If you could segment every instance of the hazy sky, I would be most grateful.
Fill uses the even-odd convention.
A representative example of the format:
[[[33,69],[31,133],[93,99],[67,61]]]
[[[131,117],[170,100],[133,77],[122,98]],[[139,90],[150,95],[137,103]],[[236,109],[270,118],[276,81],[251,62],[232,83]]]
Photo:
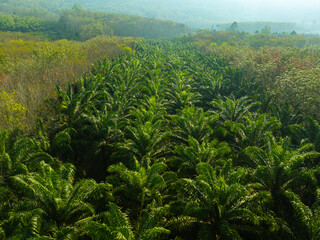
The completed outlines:
[[[114,12],[127,14],[138,15],[154,18],[167,19],[178,22],[185,23],[193,28],[210,28],[215,24],[231,23],[235,21],[239,22],[260,21],[287,22],[303,25],[308,25],[306,32],[312,32],[315,28],[320,34],[320,0],[89,0],[78,0],[80,4],[84,6],[89,5],[91,10],[110,11],[112,8]]]
[[[260,20],[283,21],[306,21],[316,19],[320,19],[320,0],[226,0],[229,6],[234,4],[236,8],[232,9],[232,7],[228,9],[234,13],[238,10],[243,13],[239,15],[242,18],[248,17],[248,20]]]
[[[213,14],[219,13],[223,14],[228,18],[240,21],[279,21],[305,21],[320,20],[320,0],[185,0],[184,6],[191,5],[195,7],[202,7],[213,10]],[[181,0],[170,0],[173,2],[181,2]],[[214,11],[218,8],[217,12]]]
[[[305,6],[319,6],[320,4],[320,2],[317,0],[235,0],[237,1],[245,4],[260,5],[273,5],[277,6],[283,5],[281,6],[287,5],[291,5],[296,7]]]

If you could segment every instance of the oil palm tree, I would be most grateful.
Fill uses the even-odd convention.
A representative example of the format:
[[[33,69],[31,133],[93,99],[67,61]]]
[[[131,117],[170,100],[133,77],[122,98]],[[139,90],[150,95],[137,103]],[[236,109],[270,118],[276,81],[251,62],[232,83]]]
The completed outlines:
[[[197,90],[201,95],[200,102],[200,106],[204,107],[205,111],[211,108],[211,102],[224,96],[225,90],[226,92],[227,85],[229,82],[228,80],[223,78],[223,76],[220,71],[214,70],[215,69],[210,69],[204,64],[202,65],[198,64],[196,65],[197,69],[196,70],[192,72],[195,78],[195,79]]]
[[[136,125],[141,124],[143,124],[147,122],[151,122],[152,124],[156,124],[163,128],[167,123],[166,117],[167,113],[166,113],[164,104],[162,99],[155,96],[152,96],[148,97],[148,96],[143,99],[140,100],[140,106],[136,108],[133,109],[130,113],[131,117],[132,117]]]
[[[137,239],[138,240],[156,240],[165,239],[164,237],[168,235],[170,231],[158,225],[157,220],[162,211],[157,208],[150,207],[146,209],[142,224],[139,229],[134,229],[127,214],[123,213],[117,205],[113,203],[109,203],[109,210],[98,215],[93,218],[93,221],[89,221],[84,224],[82,228],[85,234],[93,239],[129,240]]]
[[[184,177],[192,178],[196,176],[196,168],[197,164],[202,162],[210,164],[212,166],[223,165],[227,156],[230,152],[230,148],[228,147],[227,143],[223,142],[218,142],[218,140],[214,140],[210,142],[204,141],[200,144],[197,140],[189,136],[188,145],[183,144],[179,145],[174,148],[174,156],[168,159],[168,165],[175,170],[178,169],[178,175]]]
[[[247,115],[253,107],[258,105],[259,103],[258,102],[254,102],[247,97],[242,97],[236,100],[234,96],[230,97],[232,98],[224,97],[224,99],[220,98],[217,99],[212,101],[213,110],[212,111],[220,116],[221,123],[222,122],[232,121],[235,122],[242,122]]]
[[[197,103],[200,96],[200,94],[199,93],[195,91],[194,82],[188,72],[178,71],[176,72],[174,71],[170,74],[173,76],[169,77],[169,82],[167,87],[167,91],[165,95],[165,99],[167,100],[166,106],[169,113],[175,113],[177,110],[182,109],[185,107],[191,106]]]
[[[281,126],[279,130],[282,137],[289,136],[296,138],[294,135],[297,132],[301,132],[301,128],[300,124],[302,123],[303,117],[301,111],[299,110],[299,106],[290,107],[288,102],[285,102],[281,107],[275,103],[271,103],[272,112],[273,116],[275,116],[281,124]]]
[[[258,237],[259,228],[259,224],[265,220],[267,213],[264,215],[260,206],[258,194],[251,190],[250,187],[242,184],[241,179],[244,173],[242,168],[232,173],[232,172],[216,170],[207,163],[199,163],[197,166],[198,177],[194,180],[190,179],[182,179],[183,194],[187,201],[183,216],[173,219],[171,224],[185,226],[190,229],[196,230],[196,234],[190,234],[197,239],[244,239],[246,235],[246,231],[255,233]]]
[[[81,233],[80,226],[84,222],[88,220],[94,215],[95,211],[92,205],[85,200],[94,198],[95,192],[97,185],[93,180],[83,180],[74,184],[74,174],[75,170],[73,166],[69,164],[62,165],[56,171],[49,165],[40,161],[39,171],[26,175],[22,174],[11,177],[13,187],[22,201],[15,205],[12,211],[13,213],[9,219],[10,224],[17,224],[22,227],[21,232],[29,231],[36,227],[36,233],[40,236],[47,236],[59,234],[71,235],[74,239]],[[13,235],[20,234],[20,229],[18,233],[13,232]],[[34,226],[35,220],[40,223]],[[107,198],[106,200],[111,200]]]
[[[99,84],[93,81],[89,84],[87,79],[81,79],[73,84],[69,84],[66,91],[64,91],[57,85],[56,89],[58,97],[56,101],[52,100],[51,103],[58,113],[60,113],[60,117],[59,121],[61,121],[60,125],[64,123],[68,125],[65,127],[75,127],[77,123],[81,118],[81,114],[88,112],[94,108],[94,100],[98,94],[96,90]]]
[[[288,138],[282,139],[278,142],[276,140],[270,133],[265,139],[266,142],[264,150],[255,146],[251,147],[247,147],[244,151],[255,166],[253,176],[264,186],[266,190],[270,192],[274,195],[287,189],[293,188],[293,184],[300,174],[308,170],[310,163],[314,159],[318,157],[318,153],[312,150],[312,144],[303,145],[298,149],[294,150],[290,149],[290,141]],[[307,182],[300,182],[300,184],[304,184]],[[299,184],[297,181],[295,184]]]
[[[35,139],[26,137],[25,138],[10,136],[15,133],[11,133],[4,131],[0,131],[0,176],[6,181],[8,181],[10,177],[19,174],[26,174],[29,172],[33,172],[38,171],[38,166],[41,161],[43,161],[55,167],[59,166],[60,162],[56,159],[51,156],[47,153],[42,151],[41,147],[41,143]]]
[[[286,191],[285,195],[289,200],[292,206],[297,217],[296,218],[295,226],[300,225],[298,224],[302,225],[301,229],[297,228],[298,232],[299,230],[301,231],[295,235],[301,239],[318,239],[320,236],[320,222],[319,209],[320,211],[319,204],[319,190],[317,190],[317,200],[312,207],[310,207],[302,202],[300,198],[296,194],[289,190],[290,191]]]
[[[268,135],[273,133],[280,128],[280,124],[275,117],[270,117],[266,114],[254,115],[250,113],[244,118],[244,122],[239,123],[231,121],[226,122],[225,125],[226,128],[229,129],[227,136],[227,140],[235,152],[240,153],[248,146],[252,146],[263,147],[265,143],[264,140]]]
[[[173,129],[172,134],[172,140],[176,142],[181,143],[188,144],[189,137],[193,137],[195,139],[201,144],[205,140],[213,140],[213,136],[214,132],[213,126],[215,126],[218,119],[218,115],[211,115],[207,112],[205,112],[201,109],[197,108],[193,106],[190,106],[178,111],[177,114],[171,116],[171,124]]]
[[[0,206],[0,221],[6,233],[8,240],[11,235],[16,236],[16,239],[26,239],[28,235],[30,237],[39,235],[39,229],[41,228],[42,220],[41,216],[42,212],[41,210],[34,209],[21,199],[21,190],[17,191],[13,184],[12,179],[18,176],[26,176],[30,174],[35,174],[41,169],[40,165],[45,162],[52,165],[55,169],[61,166],[61,162],[44,152],[42,152],[41,145],[37,140],[29,138],[21,138],[16,139],[7,132],[1,130],[0,135],[0,187],[1,191]]]
[[[163,216],[167,214],[167,206],[163,206],[162,193],[166,187],[166,183],[164,173],[166,165],[160,162],[152,164],[150,160],[145,160],[140,163],[135,158],[135,166],[132,171],[126,167],[121,163],[108,167],[108,172],[115,174],[113,177],[111,176],[107,178],[108,182],[112,183],[114,187],[113,194],[117,203],[125,209],[131,219],[135,234],[137,238],[136,239],[159,239],[161,235],[168,235],[168,230],[164,228],[163,220]]]
[[[134,235],[132,229],[128,216],[121,211],[118,206],[113,203],[109,203],[109,211],[101,213],[93,218],[93,221],[89,221],[83,224],[82,228],[85,234],[93,239],[101,240],[105,239],[116,240],[129,240],[134,239]]]
[[[229,81],[227,92],[227,95],[231,94],[237,97],[238,98],[240,98],[244,96],[249,96],[255,93],[260,86],[258,84],[251,80],[245,78],[244,73],[240,68],[236,68],[232,66],[225,66],[222,72],[225,79],[228,79]]]
[[[160,206],[154,201],[152,203],[147,205],[145,209],[143,210],[142,211],[141,219],[135,231],[135,239],[144,240],[162,240],[167,239],[170,232],[171,231],[166,228],[167,216],[169,211],[169,207],[168,205]]]
[[[151,164],[149,160],[146,159],[140,163],[137,159],[134,159],[135,165],[133,170],[128,169],[124,164],[120,163],[119,164],[110,166],[108,169],[109,172],[116,174],[118,183],[112,183],[115,185],[114,192],[115,195],[120,194],[124,194],[124,197],[117,199],[123,203],[119,205],[125,205],[129,203],[135,205],[137,209],[135,210],[143,209],[147,204],[152,202],[152,200],[156,200],[160,205],[161,201],[161,190],[167,185],[162,175],[165,169],[166,169],[166,165],[162,163],[157,163]],[[134,208],[130,209],[134,211]]]
[[[150,99],[145,101],[142,106],[135,110],[130,112],[130,116],[133,120],[130,125],[126,126],[124,132],[125,142],[120,142],[117,146],[118,149],[113,153],[113,158],[118,161],[130,160],[132,157],[136,157],[140,162],[144,159],[156,159],[162,157],[166,155],[168,151],[168,140],[171,134],[170,132],[166,131],[164,127],[166,124],[165,116],[165,112],[161,105],[157,105],[156,99],[151,97]]]
[[[320,151],[320,126],[319,122],[311,117],[306,117],[304,120],[302,134],[301,132],[300,139],[300,140],[304,139],[308,139],[308,141],[314,144],[315,148],[315,150]]]
[[[5,240],[5,232],[0,226],[0,238],[1,240]]]
[[[96,114],[87,114],[83,115],[83,122],[78,128],[76,135],[71,140],[71,150],[74,154],[74,158],[72,162],[80,169],[84,171],[87,177],[91,177],[99,181],[103,181],[106,176],[106,168],[112,164],[111,157],[117,144],[123,140],[123,132],[120,130],[123,129],[127,122],[125,118],[121,117],[115,112],[106,109],[102,111],[96,111]]]
[[[267,134],[272,133],[276,130],[280,128],[280,124],[276,119],[265,114],[258,115],[260,116],[255,117],[252,115],[248,115],[250,116],[246,117],[246,122],[243,126],[239,132],[243,143],[248,145],[255,146],[260,146],[263,144],[262,142],[264,138]]]
[[[306,202],[312,203],[315,198],[314,194],[317,188],[317,183],[312,168],[308,168],[309,162],[318,157],[318,153],[312,150],[312,145],[304,145],[296,150],[290,150],[290,142],[288,138],[282,140],[278,143],[273,136],[269,135],[266,139],[265,150],[257,147],[247,147],[244,151],[249,157],[254,165],[252,175],[261,185],[263,190],[267,191],[271,194],[272,200],[271,208],[279,218],[283,219],[293,226],[295,221],[293,210],[292,199],[297,199],[301,197]]]

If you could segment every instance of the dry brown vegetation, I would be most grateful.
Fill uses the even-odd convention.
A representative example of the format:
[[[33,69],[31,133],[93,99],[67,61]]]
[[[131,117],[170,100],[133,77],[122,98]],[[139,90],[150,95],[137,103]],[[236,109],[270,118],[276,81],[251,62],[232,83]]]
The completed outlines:
[[[112,58],[118,55],[123,50],[124,46],[132,47],[133,43],[136,39],[130,38],[99,36],[84,42],[78,42],[66,40],[52,41],[54,42],[44,40],[39,37],[28,34],[14,33],[1,33],[0,42],[0,90],[5,92],[6,96],[13,100],[23,108],[28,120],[26,123],[27,127],[33,126],[38,110],[45,100],[55,95],[55,85],[64,86],[89,71],[93,63],[104,58]],[[7,114],[1,118],[9,119],[13,110],[3,100],[0,104],[0,108],[7,110],[1,111],[0,115]],[[12,127],[17,124],[4,124],[3,120],[0,127]]]

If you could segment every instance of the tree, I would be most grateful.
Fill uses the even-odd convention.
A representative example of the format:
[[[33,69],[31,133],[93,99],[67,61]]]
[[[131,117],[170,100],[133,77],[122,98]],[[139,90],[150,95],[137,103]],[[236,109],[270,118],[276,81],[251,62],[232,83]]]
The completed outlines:
[[[196,139],[200,144],[206,140],[213,140],[213,136],[211,135],[215,132],[211,126],[214,126],[218,119],[218,115],[211,115],[207,112],[204,112],[201,108],[197,108],[193,106],[189,107],[186,107],[181,110],[179,110],[177,114],[171,116],[171,122],[173,130],[171,139],[178,143],[182,143],[187,144],[190,137]]]
[[[291,136],[295,138],[297,134],[298,133],[302,131],[301,126],[298,124],[301,124],[303,118],[301,110],[299,110],[299,106],[297,106],[291,107],[288,102],[285,102],[281,107],[278,105],[274,103],[270,103],[272,110],[272,114],[280,121],[281,125],[280,129],[280,133],[282,137]]]
[[[161,157],[167,153],[168,146],[166,144],[170,136],[170,132],[164,131],[161,127],[161,121],[157,121],[153,123],[149,121],[142,123],[136,120],[135,126],[126,126],[125,131],[126,141],[117,145],[117,148],[112,157],[116,160],[124,159],[125,156],[129,159],[125,159],[129,162],[124,162],[127,166],[131,166],[131,162],[128,161],[134,157],[140,161],[144,161],[146,159],[150,159],[153,161]]]
[[[271,194],[272,202],[271,208],[279,218],[284,219],[297,232],[291,233],[303,239],[305,233],[299,227],[298,219],[294,217],[293,209],[295,208],[296,200],[299,199],[299,195],[305,200],[312,202],[315,198],[314,194],[317,188],[313,170],[306,167],[310,164],[308,162],[320,155],[317,152],[310,150],[313,146],[309,144],[301,146],[298,150],[290,150],[289,138],[283,139],[278,143],[274,140],[276,139],[270,135],[266,138],[265,150],[257,147],[247,147],[244,151],[253,163],[254,165],[252,174],[256,181],[262,184],[263,189]],[[309,190],[305,191],[308,185]],[[290,231],[283,229],[289,233]]]
[[[234,172],[229,172],[230,163],[227,163],[225,167],[220,171],[215,169],[207,163],[199,163],[197,166],[198,177],[194,180],[188,179],[182,179],[183,194],[187,201],[184,212],[184,215],[179,218],[173,220],[171,224],[182,224],[179,226],[188,226],[188,229],[197,229],[196,239],[243,239],[245,231],[258,231],[259,225],[263,220],[263,214],[260,208],[260,204],[258,200],[258,194],[250,191],[249,187],[241,184],[241,179],[244,173],[242,168]]]
[[[238,23],[237,22],[233,22],[230,27],[230,30],[233,31],[238,31]]]
[[[162,193],[166,187],[165,174],[166,165],[160,162],[152,164],[150,164],[150,160],[143,160],[140,164],[135,158],[135,167],[131,171],[121,163],[108,167],[109,172],[116,175],[106,178],[109,182],[113,183],[114,187],[113,193],[117,202],[126,210],[133,224],[134,230],[135,228],[136,239],[162,239],[161,236],[171,233],[164,227],[165,217],[168,213],[168,206],[164,205],[163,206]]]
[[[199,101],[200,94],[192,90],[195,88],[193,79],[189,75],[187,72],[183,72],[178,70],[171,71],[169,79],[169,83],[165,97],[167,101],[166,105],[168,113],[175,113],[177,110],[194,105]],[[175,61],[171,60],[173,62],[171,66],[172,68],[176,67],[173,65],[181,63],[179,58]]]
[[[101,34],[112,36],[113,34],[113,29],[99,22],[95,23],[92,23],[84,25],[82,25],[80,29],[79,36],[80,40],[84,41],[90,39],[91,39],[99,35],[103,35]]]
[[[270,26],[265,26],[261,29],[261,33],[268,35],[272,34],[272,30]]]
[[[114,194],[119,197],[118,200],[123,206],[134,205],[136,209],[132,208],[130,209],[132,212],[132,216],[138,216],[143,208],[154,200],[161,205],[161,190],[165,188],[166,183],[163,177],[164,170],[166,169],[166,165],[162,163],[155,163],[151,165],[149,160],[144,160],[143,162],[139,163],[137,159],[135,159],[135,167],[131,171],[121,163],[113,165],[108,168],[108,172],[116,174],[118,180],[115,184]]]
[[[180,177],[184,177],[193,178],[196,176],[196,168],[197,164],[202,162],[210,164],[212,166],[219,166],[225,163],[226,158],[230,152],[230,148],[228,147],[227,143],[223,142],[219,142],[218,140],[214,140],[210,142],[204,141],[200,144],[197,140],[190,136],[188,140],[188,145],[181,144],[175,147],[174,152],[174,156],[168,160],[168,164],[173,168],[178,170],[177,172]]]
[[[116,240],[122,239],[123,240],[130,240],[134,239],[134,235],[128,218],[126,214],[122,213],[118,206],[113,203],[109,203],[109,211],[100,214],[92,219],[95,221],[90,221],[85,223],[82,228],[87,235],[94,239],[101,240],[105,239]]]
[[[9,222],[11,224],[17,224],[19,227],[12,234],[15,236],[21,236],[31,231],[28,237],[45,236],[51,235],[56,236],[75,237],[81,235],[81,225],[89,220],[95,213],[93,206],[86,201],[86,199],[93,199],[97,185],[93,180],[82,180],[73,185],[75,168],[70,164],[63,165],[56,171],[48,164],[41,162],[39,166],[39,171],[31,174],[25,175],[21,174],[12,177],[12,183],[14,188],[19,195],[19,199],[24,199],[14,206],[12,215]],[[112,195],[108,195],[104,200],[109,200]],[[109,188],[107,186],[101,191],[105,191]],[[35,227],[36,231],[32,231]]]
[[[319,204],[319,188],[317,191],[317,200],[311,209],[309,206],[305,205],[297,195],[290,191],[286,192],[286,196],[290,201],[299,220],[303,226],[304,226],[305,230],[301,235],[301,239],[317,239],[320,235],[320,222],[319,209],[320,211]]]
[[[83,7],[77,2],[73,5],[72,10],[76,11],[83,10]]]
[[[232,95],[232,98],[224,97],[224,99],[219,98],[212,101],[213,111],[212,111],[220,116],[220,121],[224,123],[230,120],[230,121],[237,122],[242,122],[248,114],[253,107],[259,105],[259,102],[254,102],[250,99],[248,97],[244,97],[237,99],[235,99]]]
[[[109,203],[109,211],[105,212],[94,218],[94,221],[90,221],[84,224],[83,228],[85,233],[93,239],[102,239],[120,240],[118,239],[129,240],[137,239],[142,240],[157,240],[164,239],[171,232],[163,227],[161,227],[156,225],[159,216],[163,210],[158,208],[154,208],[150,207],[145,210],[145,216],[137,232],[133,227],[127,214],[123,213],[118,206],[113,203]]]

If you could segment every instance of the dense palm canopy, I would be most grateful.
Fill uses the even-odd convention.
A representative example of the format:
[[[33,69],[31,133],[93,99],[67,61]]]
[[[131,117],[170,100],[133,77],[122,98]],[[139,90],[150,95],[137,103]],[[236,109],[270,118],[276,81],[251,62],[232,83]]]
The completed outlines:
[[[241,184],[241,178],[243,174],[242,168],[235,172],[229,172],[224,169],[222,171],[216,170],[209,164],[202,163],[197,165],[197,171],[199,175],[195,180],[187,179],[182,179],[182,183],[183,187],[182,191],[186,197],[191,201],[187,203],[184,215],[189,216],[189,220],[200,227],[197,238],[200,239],[210,239],[214,238],[219,239],[242,239],[238,231],[249,229],[248,225],[258,225],[263,218],[261,213],[253,211],[259,211],[259,207],[258,193],[251,192],[249,187]],[[255,206],[254,210],[250,209]]]
[[[320,128],[316,118],[304,117],[287,102],[273,102],[267,89],[257,88],[254,81],[249,82],[240,68],[231,67],[227,61],[199,50],[184,38],[170,41],[138,41],[135,46],[112,60],[99,61],[90,72],[64,89],[57,86],[57,97],[47,102],[53,113],[45,119],[29,137],[20,132],[0,131],[0,239],[168,239],[319,239],[319,194],[320,168],[319,164]]]

